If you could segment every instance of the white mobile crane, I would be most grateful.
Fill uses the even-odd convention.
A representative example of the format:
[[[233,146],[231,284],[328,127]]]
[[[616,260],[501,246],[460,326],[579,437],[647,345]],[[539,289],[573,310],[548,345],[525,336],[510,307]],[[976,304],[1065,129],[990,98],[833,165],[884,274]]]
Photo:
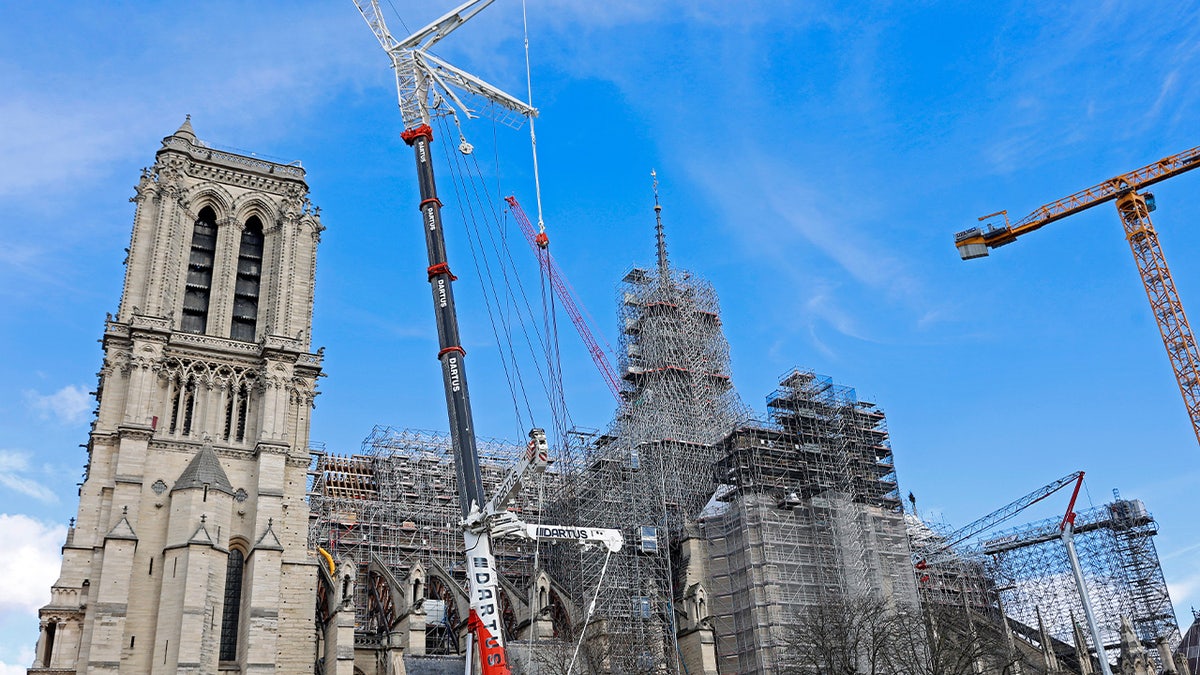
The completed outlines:
[[[450,270],[442,227],[441,204],[437,193],[430,147],[434,136],[430,125],[434,113],[473,118],[476,113],[459,98],[458,90],[478,96],[533,121],[537,109],[429,53],[430,48],[491,4],[493,0],[469,0],[401,41],[394,38],[388,29],[377,0],[354,0],[355,5],[388,55],[396,78],[399,106],[405,128],[400,137],[414,150],[419,184],[421,211],[429,263],[427,273],[433,296],[441,362],[462,515],[470,609],[467,657],[468,672],[473,659],[471,642],[478,646],[478,661],[483,675],[510,675],[504,643],[495,560],[491,548],[492,536],[513,536],[545,540],[598,542],[614,553],[623,546],[620,531],[576,527],[527,525],[504,509],[530,471],[544,471],[548,463],[548,448],[543,430],[531,430],[529,450],[520,465],[511,472],[494,500],[486,500],[472,418],[465,366],[465,351],[461,345]],[[470,154],[472,147],[460,136],[459,151]]]

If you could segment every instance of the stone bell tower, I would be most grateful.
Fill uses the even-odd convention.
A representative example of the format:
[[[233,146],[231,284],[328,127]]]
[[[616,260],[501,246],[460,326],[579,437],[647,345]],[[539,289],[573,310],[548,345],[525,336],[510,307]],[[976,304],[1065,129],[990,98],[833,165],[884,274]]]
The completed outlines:
[[[98,410],[88,443],[88,464],[77,516],[64,544],[62,568],[49,604],[40,610],[41,630],[31,673],[288,673],[311,671],[316,658],[314,618],[317,570],[306,550],[307,510],[305,501],[310,415],[321,370],[321,351],[313,353],[310,340],[316,250],[323,226],[308,200],[304,169],[214,149],[197,139],[189,120],[163,142],[152,168],[144,170],[133,198],[136,210],[120,309],[106,324],[97,398]]]

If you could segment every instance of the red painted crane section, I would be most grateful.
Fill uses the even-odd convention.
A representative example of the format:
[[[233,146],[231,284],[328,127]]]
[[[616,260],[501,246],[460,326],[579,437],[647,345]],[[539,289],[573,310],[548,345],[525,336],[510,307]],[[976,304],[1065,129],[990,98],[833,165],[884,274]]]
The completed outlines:
[[[536,256],[543,274],[547,276],[564,309],[575,326],[592,359],[614,398],[620,403],[620,379],[604,351],[599,345],[581,311],[573,290],[548,250],[548,237],[543,233],[537,232],[515,197],[511,196],[505,198],[528,243]]]

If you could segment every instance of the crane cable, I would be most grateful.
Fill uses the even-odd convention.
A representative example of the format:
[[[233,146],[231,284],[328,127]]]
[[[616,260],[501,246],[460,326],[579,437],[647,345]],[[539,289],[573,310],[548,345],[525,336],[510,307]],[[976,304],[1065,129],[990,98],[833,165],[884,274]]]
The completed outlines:
[[[489,256],[485,255],[484,244],[476,214],[475,202],[484,200],[472,199],[465,184],[472,176],[469,165],[464,166],[458,155],[449,150],[449,144],[442,143],[443,151],[450,173],[462,216],[467,227],[467,239],[494,337],[500,350],[501,362],[510,391],[519,426],[524,428],[525,424],[518,398],[518,391],[523,399],[532,427],[535,418],[524,385],[516,357],[511,325],[502,314],[497,325],[501,293],[496,286],[497,277],[501,278],[508,289],[507,297],[512,297],[507,268],[503,266],[503,258],[499,258],[501,274],[492,274]],[[443,116],[437,116],[441,134],[449,138],[449,129]],[[505,336],[501,340],[501,329]],[[497,306],[493,308],[493,298]]]
[[[540,189],[540,183],[534,115],[528,115],[529,123],[537,213],[537,222],[540,234],[544,234],[545,230]],[[525,64],[526,68],[528,105],[533,108],[531,69],[526,1],[522,0],[522,10]]]
[[[506,237],[497,229],[502,217],[486,194],[482,171],[477,156],[450,151],[449,144],[442,144],[446,162],[450,169],[456,195],[462,205],[460,211],[467,227],[468,241],[495,338],[499,347],[507,381],[519,422],[523,424],[518,397],[522,398],[533,427],[535,416],[529,401],[514,343],[514,322],[523,334],[550,408],[554,428],[560,443],[565,442],[565,430],[572,424],[562,387],[555,308],[542,279],[543,334],[534,318],[531,302]],[[443,114],[436,117],[442,135],[449,137],[451,130]],[[546,357],[545,372],[538,356],[539,351]],[[493,270],[493,256],[500,271]],[[510,313],[513,309],[518,316],[514,319]],[[487,230],[486,238],[482,230],[485,226]]]
[[[543,315],[548,344],[547,355],[547,368],[555,389],[547,393],[552,397],[551,408],[559,443],[566,445],[566,430],[573,426],[566,404],[562,382],[561,351],[557,325],[556,306],[553,292],[547,289],[553,282],[548,249],[540,245],[539,250],[539,265],[542,287]],[[528,115],[539,237],[541,243],[546,242],[542,202],[534,115]],[[527,104],[533,109],[531,66],[526,0],[522,0],[523,39],[527,85]]]
[[[601,570],[600,575],[595,592],[587,610],[576,647],[567,671],[568,675],[572,672],[575,663],[583,640],[586,634],[586,627],[589,623],[594,612],[604,579],[612,554],[612,550],[606,548],[606,555],[604,563]]]

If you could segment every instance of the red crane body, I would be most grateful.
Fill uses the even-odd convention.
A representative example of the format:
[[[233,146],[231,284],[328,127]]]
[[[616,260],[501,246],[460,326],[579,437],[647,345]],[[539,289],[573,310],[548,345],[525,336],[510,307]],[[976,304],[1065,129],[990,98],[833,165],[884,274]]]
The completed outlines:
[[[548,237],[543,233],[537,232],[515,197],[509,196],[504,199],[509,205],[516,220],[538,260],[543,273],[547,275],[566,312],[575,326],[589,353],[612,395],[620,402],[620,380],[604,351],[600,346],[583,315],[566,278],[548,251]]]

